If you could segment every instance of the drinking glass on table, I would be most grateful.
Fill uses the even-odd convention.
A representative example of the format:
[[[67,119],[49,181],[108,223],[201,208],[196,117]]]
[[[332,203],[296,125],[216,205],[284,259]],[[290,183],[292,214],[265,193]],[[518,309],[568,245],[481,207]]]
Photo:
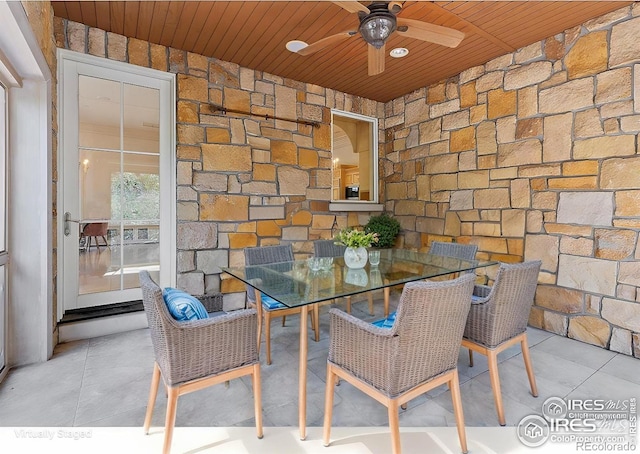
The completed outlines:
[[[380,251],[378,250],[372,250],[370,251],[369,252],[369,261],[371,265],[372,266],[378,266],[380,262]]]

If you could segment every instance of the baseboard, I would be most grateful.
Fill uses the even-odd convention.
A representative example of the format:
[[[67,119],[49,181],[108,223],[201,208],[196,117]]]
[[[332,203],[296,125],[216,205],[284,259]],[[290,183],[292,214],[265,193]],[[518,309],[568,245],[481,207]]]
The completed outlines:
[[[91,338],[145,328],[148,326],[146,315],[144,312],[135,312],[131,313],[111,316],[109,316],[62,324],[58,326],[60,343]]]

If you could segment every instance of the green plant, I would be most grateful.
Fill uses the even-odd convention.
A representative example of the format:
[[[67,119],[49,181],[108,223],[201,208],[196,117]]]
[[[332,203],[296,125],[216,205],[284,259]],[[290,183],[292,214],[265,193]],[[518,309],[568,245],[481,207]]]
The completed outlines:
[[[382,215],[372,216],[365,226],[365,231],[371,233],[376,233],[378,236],[378,241],[375,245],[375,247],[382,248],[388,248],[393,246],[396,238],[400,231],[400,223],[394,218],[385,213],[380,214]]]
[[[366,232],[362,230],[350,229],[342,229],[336,237],[335,239],[337,244],[343,245],[350,248],[369,247],[378,242],[378,234],[371,232]]]

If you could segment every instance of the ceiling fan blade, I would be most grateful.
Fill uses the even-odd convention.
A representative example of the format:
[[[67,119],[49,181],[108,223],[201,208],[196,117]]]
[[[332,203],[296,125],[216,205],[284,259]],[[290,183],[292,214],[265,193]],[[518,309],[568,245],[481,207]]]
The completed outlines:
[[[297,51],[298,55],[306,56],[314,53],[339,42],[352,36],[358,32],[350,31],[346,31],[348,32],[343,32],[323,38]]]
[[[405,31],[397,30],[400,35],[422,40],[449,47],[457,47],[465,36],[463,32],[450,28],[436,25],[418,20],[406,19],[398,17],[397,20],[398,27],[406,26],[409,28]]]
[[[370,10],[359,2],[357,1],[333,1],[333,3],[337,5],[351,13],[353,13],[361,11],[369,15]]]
[[[374,46],[369,44],[368,46],[368,75],[372,76],[380,74],[385,71],[385,58],[386,54],[385,50],[386,46],[385,47],[384,43],[380,49],[375,48]]]
[[[389,2],[388,6],[388,10],[395,14],[396,14],[401,10],[403,6],[402,2]]]

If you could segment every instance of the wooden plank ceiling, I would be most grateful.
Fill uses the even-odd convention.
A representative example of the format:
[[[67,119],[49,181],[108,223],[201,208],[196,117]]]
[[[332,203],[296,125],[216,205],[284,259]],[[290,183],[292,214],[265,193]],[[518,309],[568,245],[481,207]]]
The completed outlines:
[[[108,31],[236,63],[241,66],[385,102],[459,73],[464,70],[548,37],[632,3],[628,1],[461,1],[441,2],[405,1],[398,17],[419,20],[459,30],[467,34],[461,44],[453,49],[393,34],[386,43],[387,51],[397,47],[409,48],[409,56],[399,59],[386,56],[386,69],[381,75],[367,76],[367,45],[359,35],[306,57],[285,50],[286,42],[296,39],[311,43],[335,33],[358,29],[358,16],[330,2],[255,1],[251,2],[227,1],[140,1],[53,1],[54,15]]]

